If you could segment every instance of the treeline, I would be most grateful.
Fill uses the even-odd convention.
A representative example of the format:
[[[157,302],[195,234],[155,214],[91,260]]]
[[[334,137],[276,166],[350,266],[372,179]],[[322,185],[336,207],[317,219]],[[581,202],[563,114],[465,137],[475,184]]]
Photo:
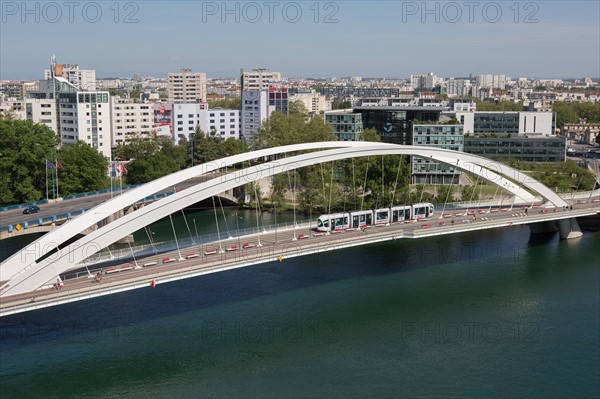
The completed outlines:
[[[476,98],[472,98],[476,104],[477,111],[522,111],[524,110],[522,101],[516,102],[501,100],[493,102],[484,101]]]
[[[107,174],[108,163],[100,153],[83,142],[72,144],[64,144],[58,148],[59,140],[56,134],[47,126],[40,124],[34,124],[28,121],[16,120],[9,115],[0,114],[0,205],[30,202],[46,199],[46,189],[52,199],[52,171],[58,174],[58,191],[61,196],[104,189],[109,187],[109,182]]]
[[[552,108],[556,115],[557,123],[557,127],[562,129],[565,123],[579,123],[579,119],[586,119],[588,123],[600,123],[600,104],[588,102],[573,102],[555,101]]]

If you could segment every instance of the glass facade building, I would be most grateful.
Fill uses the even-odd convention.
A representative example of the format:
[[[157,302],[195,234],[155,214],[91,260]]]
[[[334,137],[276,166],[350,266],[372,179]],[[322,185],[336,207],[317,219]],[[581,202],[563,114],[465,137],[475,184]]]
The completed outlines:
[[[325,122],[332,125],[334,134],[335,134],[339,141],[357,141],[360,139],[360,135],[363,131],[362,115],[359,113],[347,113],[340,112],[338,113],[325,113]]]
[[[513,158],[518,160],[532,162],[563,162],[566,158],[566,138],[561,136],[543,137],[534,137],[522,136],[524,137],[500,138],[479,137],[471,138],[465,138],[464,145],[464,151],[468,153],[479,155],[493,159]]]
[[[425,146],[429,146],[457,151],[463,151],[464,137],[463,133],[464,129],[463,125],[451,124],[414,124],[412,128],[411,141],[411,145]],[[413,184],[457,184],[460,176],[460,171],[456,168],[446,164],[434,162],[425,158],[414,156],[411,160],[411,180]]]
[[[426,123],[439,121],[441,112],[447,110],[447,108],[435,107],[400,107],[396,106],[388,107],[380,107],[368,106],[366,107],[355,107],[354,112],[362,113],[363,127],[365,129],[374,128],[379,134],[383,142],[406,145],[411,144],[410,139],[412,131],[412,120]]]
[[[507,134],[519,134],[519,112],[511,112],[501,113],[493,112],[489,113],[483,112],[476,112],[474,116],[474,131],[480,134],[496,133]]]

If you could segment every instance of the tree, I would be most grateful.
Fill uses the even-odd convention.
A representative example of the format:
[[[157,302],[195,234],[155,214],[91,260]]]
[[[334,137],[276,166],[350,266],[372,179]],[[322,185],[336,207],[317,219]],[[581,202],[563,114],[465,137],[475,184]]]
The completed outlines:
[[[288,114],[291,115],[297,115],[306,116],[309,114],[308,110],[302,101],[293,101],[289,103],[288,110]]]
[[[348,109],[352,107],[352,105],[350,101],[339,98],[335,98],[332,102],[332,110],[341,109]]]
[[[241,110],[241,99],[240,95],[235,97],[227,97],[223,99],[209,100],[209,105],[210,109],[220,108],[225,109],[236,109]]]
[[[285,115],[279,112],[274,112],[269,119],[267,119],[259,130],[254,145],[255,149],[268,148],[279,146],[304,143],[308,142],[335,141],[336,139],[331,125],[325,123],[321,116],[316,116],[308,121],[304,116],[296,113]]]
[[[131,160],[127,167],[128,171],[126,178],[127,184],[139,184],[148,182],[177,171],[181,170],[190,160],[190,154],[187,150],[187,145],[175,146],[170,138],[154,136],[148,139],[139,137],[133,139],[125,144],[118,146],[115,152],[119,158]]]
[[[360,141],[379,142],[381,142],[381,137],[375,128],[369,128],[360,133]]]
[[[34,124],[29,121],[15,120],[9,115],[0,115],[0,204],[8,204],[21,203],[39,200],[45,197],[46,187],[46,163],[50,158],[50,148],[58,145],[58,138],[54,132],[46,126],[41,124]]]
[[[60,174],[59,183],[59,192],[61,196],[72,194],[95,191],[107,188],[109,185],[109,178],[107,174],[108,168],[108,163],[102,154],[82,141],[72,144],[66,144],[61,147],[58,157],[60,163],[62,167],[57,169],[57,173]]]
[[[447,202],[450,203],[455,201],[454,194],[454,186],[450,185],[441,185],[437,186],[437,194],[435,199],[437,204],[443,204]]]

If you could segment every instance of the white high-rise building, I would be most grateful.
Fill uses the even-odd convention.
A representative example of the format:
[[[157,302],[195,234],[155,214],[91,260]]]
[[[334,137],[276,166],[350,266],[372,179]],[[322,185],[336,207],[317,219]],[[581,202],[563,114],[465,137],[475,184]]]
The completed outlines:
[[[75,86],[78,90],[87,91],[94,91],[97,89],[96,76],[96,70],[86,70],[80,69],[78,65],[74,64],[54,64],[54,76],[63,78]],[[46,69],[44,72],[46,81],[52,78],[52,70]]]
[[[439,77],[430,72],[431,73],[425,74],[410,75],[412,76],[410,78],[413,89],[431,89],[435,87],[441,79]]]
[[[281,73],[268,70],[269,69],[260,68],[248,71],[241,70],[241,85],[242,91],[249,90],[255,91],[268,90],[271,85],[280,83],[282,78],[281,77]]]
[[[182,69],[177,73],[169,73],[167,81],[168,101],[170,103],[195,103],[206,102],[206,87],[207,79],[205,73],[193,72],[189,69]]]
[[[469,80],[463,79],[458,79],[450,78],[446,83],[446,89],[448,97],[452,98],[453,97],[461,97],[469,95],[471,88],[471,84]]]
[[[76,143],[80,139],[103,154],[107,158],[111,158],[111,137],[109,93],[100,91],[82,91],[63,77],[55,76],[51,79],[39,81],[39,92],[30,92],[25,102],[25,107],[27,119],[35,123],[43,123],[57,133],[62,144]]]
[[[130,99],[124,99],[114,96],[110,98],[111,118],[111,129],[112,135],[111,139],[113,147],[128,142],[131,137],[150,137],[154,128],[154,112],[152,104],[144,103],[137,103]]]
[[[269,105],[269,93],[266,91],[242,91],[241,106],[241,135],[243,139],[251,142],[254,141],[255,135],[260,128],[263,121],[267,119],[276,108],[275,105]]]
[[[200,127],[205,134],[219,136],[225,140],[231,138],[237,139],[240,137],[239,110],[214,108],[216,109],[210,109],[207,103],[192,103],[188,104],[174,104],[172,116],[174,138],[178,142],[183,138],[189,139],[190,134],[194,134],[196,127]]]
[[[510,78],[503,75],[498,75],[487,74],[483,75],[476,75],[476,85],[480,87],[495,88],[504,90],[508,81],[510,81]]]

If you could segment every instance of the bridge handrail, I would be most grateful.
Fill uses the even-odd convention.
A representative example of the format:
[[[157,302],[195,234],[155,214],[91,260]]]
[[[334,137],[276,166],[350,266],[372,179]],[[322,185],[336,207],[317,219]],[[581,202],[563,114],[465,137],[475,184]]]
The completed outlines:
[[[18,204],[10,205],[4,207],[0,207],[0,212],[8,211],[16,209],[25,208],[34,205],[44,205],[52,202],[48,200],[39,200],[41,201],[36,201]],[[60,198],[63,200],[67,200],[86,197],[90,196],[104,194],[112,191],[109,189],[104,189],[104,190],[68,195]],[[143,184],[137,184],[135,185],[129,185],[122,188],[122,191],[120,187],[116,192],[124,191],[138,187]]]

